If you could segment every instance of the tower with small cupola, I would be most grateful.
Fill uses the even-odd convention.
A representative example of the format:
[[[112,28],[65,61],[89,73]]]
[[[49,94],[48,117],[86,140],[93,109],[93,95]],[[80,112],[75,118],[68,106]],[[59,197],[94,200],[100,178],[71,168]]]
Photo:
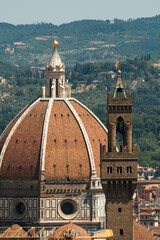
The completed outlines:
[[[107,122],[108,130],[108,152],[106,152],[106,146],[101,146],[101,180],[103,188],[106,198],[106,229],[112,229],[114,235],[113,240],[133,240],[133,232],[132,201],[132,197],[136,187],[137,179],[137,149],[135,145],[133,145],[132,138],[132,93],[125,93],[121,77],[121,72],[119,68],[116,87],[114,93],[108,93],[107,98],[108,124]]]

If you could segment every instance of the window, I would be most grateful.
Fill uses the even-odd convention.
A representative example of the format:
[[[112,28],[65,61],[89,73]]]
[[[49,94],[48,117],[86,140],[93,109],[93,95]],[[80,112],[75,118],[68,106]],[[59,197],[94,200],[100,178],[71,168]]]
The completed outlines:
[[[122,173],[122,167],[117,167],[117,173]]]
[[[112,167],[107,167],[107,173],[110,174],[112,173]]]
[[[123,229],[120,229],[120,235],[123,235]]]
[[[131,166],[127,166],[127,173],[132,173],[132,167]]]
[[[118,212],[121,212],[123,210],[120,208],[118,208]]]

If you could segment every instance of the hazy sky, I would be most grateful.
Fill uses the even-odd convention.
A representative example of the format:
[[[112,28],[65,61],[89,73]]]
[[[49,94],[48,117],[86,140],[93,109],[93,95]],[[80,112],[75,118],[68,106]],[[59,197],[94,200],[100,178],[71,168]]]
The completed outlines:
[[[103,20],[117,18],[122,19],[135,18],[155,16],[160,14],[160,0],[0,0],[0,22],[6,22],[16,24],[29,24],[43,22],[48,23],[52,23],[58,25],[63,23],[67,23],[73,21],[85,19],[99,19]]]

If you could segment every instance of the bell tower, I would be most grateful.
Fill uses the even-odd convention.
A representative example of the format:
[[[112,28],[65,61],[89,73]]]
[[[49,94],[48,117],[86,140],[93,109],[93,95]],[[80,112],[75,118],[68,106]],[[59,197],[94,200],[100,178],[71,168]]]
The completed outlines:
[[[101,146],[101,180],[103,188],[106,198],[106,229],[113,229],[113,238],[110,239],[119,240],[133,240],[133,236],[132,197],[136,187],[137,179],[137,150],[136,145],[133,145],[132,140],[132,93],[125,93],[125,92],[121,78],[121,72],[119,68],[117,82],[114,94],[110,93],[107,94],[108,128],[108,152],[106,152],[106,146]]]

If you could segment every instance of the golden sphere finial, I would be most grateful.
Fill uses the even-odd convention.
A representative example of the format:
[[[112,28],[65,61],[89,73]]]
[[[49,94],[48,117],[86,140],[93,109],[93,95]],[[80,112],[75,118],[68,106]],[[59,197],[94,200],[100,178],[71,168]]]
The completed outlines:
[[[57,42],[56,37],[54,37],[54,40],[52,44],[54,48],[55,49],[56,49],[58,45],[58,40]]]
[[[120,76],[121,74],[121,70],[119,68],[118,73]]]

